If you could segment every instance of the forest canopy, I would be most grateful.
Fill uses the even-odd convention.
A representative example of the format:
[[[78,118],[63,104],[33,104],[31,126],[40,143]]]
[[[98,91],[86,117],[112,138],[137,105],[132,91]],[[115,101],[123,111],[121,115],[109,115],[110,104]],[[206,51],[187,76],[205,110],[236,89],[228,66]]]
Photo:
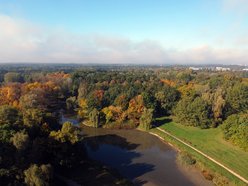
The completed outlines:
[[[130,129],[137,128],[144,130],[148,130],[153,127],[155,118],[163,116],[168,116],[181,125],[198,127],[203,129],[218,127],[222,129],[225,139],[247,151],[248,147],[248,117],[247,113],[248,107],[248,73],[230,72],[220,72],[204,70],[196,72],[185,68],[152,68],[130,67],[126,68],[110,67],[97,67],[73,68],[69,66],[61,67],[53,67],[40,70],[27,67],[17,68],[10,68],[0,71],[0,155],[0,179],[1,183],[10,183],[16,185],[25,183],[29,185],[47,185],[51,183],[57,183],[54,174],[61,174],[71,168],[79,166],[78,162],[87,159],[86,151],[82,148],[83,138],[80,130],[71,123],[67,122],[63,124],[59,123],[61,110],[67,110],[76,114],[82,123],[93,127],[122,128]]]

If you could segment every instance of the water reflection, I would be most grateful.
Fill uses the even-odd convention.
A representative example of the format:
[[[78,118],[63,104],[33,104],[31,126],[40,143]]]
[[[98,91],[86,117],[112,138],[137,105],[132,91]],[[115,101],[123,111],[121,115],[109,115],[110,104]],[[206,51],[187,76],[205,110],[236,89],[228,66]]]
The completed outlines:
[[[85,139],[88,155],[90,157],[118,170],[123,176],[131,180],[137,185],[193,185],[190,180],[185,177],[179,170],[175,162],[176,158],[176,152],[170,147],[161,142],[157,138],[146,133],[135,130],[118,130],[96,129],[87,127],[83,127],[83,131],[88,135]]]
[[[94,159],[102,162],[106,164],[111,167],[115,168],[119,170],[120,174],[125,175],[128,179],[132,180],[143,175],[148,172],[153,171],[155,166],[147,163],[135,163],[132,161],[136,158],[139,158],[142,154],[134,150],[140,145],[138,144],[130,143],[123,137],[113,134],[107,134],[93,137],[86,137],[85,142],[86,140],[86,145],[89,156]],[[138,186],[138,183],[142,185],[147,181],[143,180],[142,182],[138,181],[136,183]]]
[[[189,174],[183,173],[182,168],[177,166],[176,159],[177,152],[168,145],[159,140],[158,138],[149,134],[135,130],[111,130],[100,128],[99,129],[82,126],[82,130],[85,136],[84,140],[89,157],[115,169],[124,177],[125,177],[132,181],[135,185],[164,186],[168,185],[179,186],[183,185],[184,186],[198,185],[207,186],[212,184],[202,178],[199,172],[193,172],[189,170]],[[62,121],[70,121],[76,125],[78,125],[78,121],[73,117],[69,117],[63,114]]]

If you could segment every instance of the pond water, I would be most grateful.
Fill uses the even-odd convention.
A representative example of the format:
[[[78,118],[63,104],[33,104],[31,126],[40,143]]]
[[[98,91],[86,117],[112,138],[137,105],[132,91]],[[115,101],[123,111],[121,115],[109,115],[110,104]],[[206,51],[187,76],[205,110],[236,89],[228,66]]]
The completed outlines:
[[[88,154],[91,159],[96,160],[110,167],[115,169],[124,177],[132,181],[135,185],[160,186],[164,186],[168,185],[173,186],[185,186],[198,185],[203,186],[212,185],[210,181],[205,180],[201,173],[194,168],[186,168],[179,165],[176,160],[177,152],[173,148],[156,137],[148,133],[135,130],[117,130],[98,128],[99,129],[83,126],[82,129],[85,136],[85,141]],[[64,121],[71,121],[72,117],[67,120],[64,115]],[[72,123],[77,124],[76,120]]]

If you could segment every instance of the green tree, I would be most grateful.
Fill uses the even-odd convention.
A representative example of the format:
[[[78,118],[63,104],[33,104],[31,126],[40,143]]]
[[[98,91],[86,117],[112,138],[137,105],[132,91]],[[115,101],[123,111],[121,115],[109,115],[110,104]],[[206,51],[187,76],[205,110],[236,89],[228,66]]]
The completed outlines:
[[[180,123],[184,125],[194,126],[197,127],[206,128],[210,127],[213,123],[213,118],[211,108],[201,97],[195,97],[197,98],[191,97],[185,97],[179,101],[175,109],[174,110],[175,121]]]
[[[27,147],[29,143],[29,138],[28,134],[24,131],[20,131],[20,132],[15,133],[11,139],[10,139],[13,145],[19,150],[25,150]]]
[[[88,90],[88,84],[85,82],[81,82],[78,89],[78,99],[85,98],[86,98],[87,94],[89,93]]]
[[[248,110],[248,86],[245,84],[240,83],[236,83],[233,87],[229,87],[227,90],[226,101],[227,102],[226,107],[227,112],[226,115],[228,115],[244,111]]]
[[[53,172],[52,167],[50,164],[38,166],[39,165],[33,164],[35,165],[31,165],[28,169],[24,171],[25,179],[25,183],[30,186],[49,186],[53,175],[52,176]]]
[[[14,135],[15,131],[15,130],[12,129],[11,125],[3,124],[5,125],[0,125],[0,141],[3,142],[7,143],[10,142],[11,137]]]
[[[155,97],[159,104],[162,113],[159,114],[171,114],[172,109],[174,105],[175,105],[178,100],[180,96],[179,92],[174,88],[172,87],[166,86],[162,89],[164,90],[158,91],[155,95]]]
[[[30,126],[38,125],[42,124],[43,119],[45,114],[44,114],[42,110],[38,109],[28,109],[23,112],[23,121],[24,125],[26,125],[32,127]]]
[[[186,84],[190,82],[193,78],[190,72],[180,72],[176,75],[177,79],[178,80],[180,80],[178,81],[184,84]]]
[[[153,94],[146,92],[144,92],[140,95],[142,95],[144,102],[144,106],[147,108],[153,109],[154,111],[155,107],[156,109],[157,103],[154,96],[153,95]]]
[[[97,109],[93,109],[89,114],[89,121],[91,125],[92,126],[96,128],[98,128],[100,124],[100,113]]]
[[[221,89],[217,89],[217,90],[213,96],[212,110],[214,115],[215,120],[218,122],[218,120],[222,121],[224,112],[225,104],[226,106],[226,101],[224,99],[223,95],[223,91]]]
[[[153,109],[147,109],[145,108],[141,116],[139,122],[140,120],[139,127],[144,130],[148,130],[152,127],[153,115]]]
[[[74,110],[77,106],[77,100],[75,96],[71,97],[70,97],[66,99],[66,108],[69,110]]]
[[[20,73],[13,72],[9,72],[5,74],[4,77],[4,82],[7,83],[18,82],[22,82],[23,79],[21,75],[20,74]]]
[[[7,105],[2,105],[4,106],[0,106],[0,125],[4,125],[5,124],[9,125],[20,124],[21,122],[21,118],[19,114],[19,111],[15,108],[11,106]]]
[[[234,144],[242,148],[247,151],[248,151],[248,113],[242,113],[238,114],[234,114],[228,117],[221,126],[224,136],[225,139],[230,141]]]

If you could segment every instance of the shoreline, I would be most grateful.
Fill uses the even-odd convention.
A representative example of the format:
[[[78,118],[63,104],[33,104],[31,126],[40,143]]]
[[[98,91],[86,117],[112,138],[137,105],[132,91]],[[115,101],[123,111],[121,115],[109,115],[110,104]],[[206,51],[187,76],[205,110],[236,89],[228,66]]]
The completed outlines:
[[[131,129],[124,129],[126,130],[121,129],[103,128],[99,128],[105,130],[106,130],[111,133],[112,130],[114,134],[116,131],[118,135],[118,131],[128,131],[128,130],[132,131],[136,131],[142,133],[147,134],[154,137],[154,140],[159,140],[161,144],[167,146],[167,148],[170,147],[170,149],[174,151],[176,154],[175,164],[178,169],[187,179],[191,181],[197,185],[200,183],[205,186],[213,185],[213,183],[205,178],[200,169],[194,165],[192,166],[186,166],[181,163],[177,160],[177,156],[182,152],[179,148],[171,143],[166,141],[160,136],[154,133],[149,131],[145,131],[141,129],[137,128]],[[83,127],[95,128],[87,125],[82,124]],[[204,182],[201,181],[205,180],[204,181]]]
[[[219,180],[224,180],[230,184],[240,185],[246,185],[245,181],[242,180],[238,178],[235,178],[239,180],[239,181],[236,180],[232,178],[232,179],[229,177],[237,177],[220,166],[219,169],[220,168],[228,172],[225,174],[221,172],[216,171],[215,166],[219,166],[219,165],[204,156],[200,153],[196,151],[197,152],[192,153],[192,149],[188,150],[188,148],[185,144],[181,143],[181,146],[177,144],[181,142],[178,142],[170,136],[165,133],[162,134],[164,135],[159,134],[163,131],[161,131],[155,127],[147,131],[138,128],[130,129],[124,129],[125,130],[135,130],[147,133],[158,138],[160,141],[173,148],[177,153],[181,153],[183,151],[190,154],[191,155],[197,160],[197,164],[195,167],[200,174],[205,178],[203,179],[210,180],[206,178],[209,176],[204,175],[204,171],[210,173],[208,174]],[[105,129],[112,130],[124,130],[122,129],[108,128]],[[82,123],[81,122],[82,125],[88,127],[92,127]],[[207,162],[210,161],[215,165],[210,165],[211,163]],[[216,181],[211,180],[212,184]],[[154,131],[150,131],[152,130],[156,130],[156,132]],[[229,173],[232,176],[228,176]],[[170,140],[166,140],[165,138],[169,139]],[[167,135],[166,137],[164,136]],[[203,156],[201,157],[198,156]]]

